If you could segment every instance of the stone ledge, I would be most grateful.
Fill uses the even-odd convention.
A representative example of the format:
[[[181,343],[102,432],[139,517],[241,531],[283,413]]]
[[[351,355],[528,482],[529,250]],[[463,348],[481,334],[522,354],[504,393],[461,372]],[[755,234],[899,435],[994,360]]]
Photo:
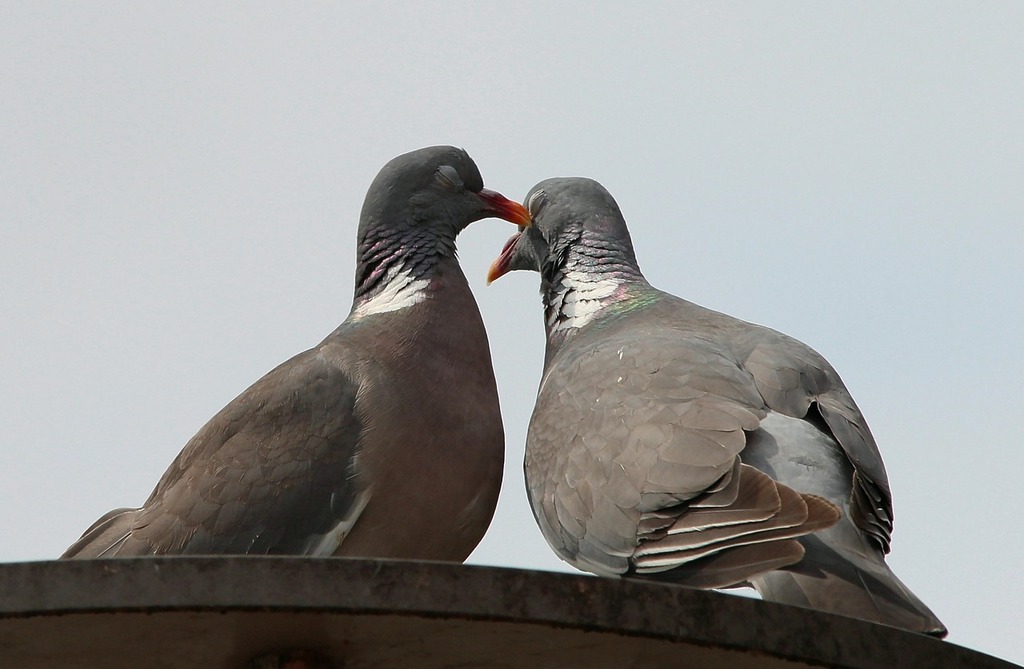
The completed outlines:
[[[954,667],[985,669],[1009,669],[1016,665],[933,638],[861,621],[762,601],[660,584],[556,573],[438,563],[370,560],[257,557],[179,557],[0,564],[0,666],[35,667],[244,667],[257,655],[295,648],[313,650],[326,656],[339,667],[570,667],[674,666],[729,667]]]

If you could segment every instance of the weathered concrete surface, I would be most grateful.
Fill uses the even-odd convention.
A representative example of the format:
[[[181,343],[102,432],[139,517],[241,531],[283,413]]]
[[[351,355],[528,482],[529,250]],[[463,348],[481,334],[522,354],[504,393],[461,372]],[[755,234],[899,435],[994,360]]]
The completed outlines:
[[[294,648],[314,650],[329,657],[339,667],[643,667],[770,668],[781,667],[945,667],[1007,669],[1015,665],[938,640],[877,625],[760,601],[657,584],[542,572],[433,563],[366,560],[232,557],[228,558],[169,558],[0,564],[0,666],[33,669],[39,667],[209,667],[241,669],[255,656]]]

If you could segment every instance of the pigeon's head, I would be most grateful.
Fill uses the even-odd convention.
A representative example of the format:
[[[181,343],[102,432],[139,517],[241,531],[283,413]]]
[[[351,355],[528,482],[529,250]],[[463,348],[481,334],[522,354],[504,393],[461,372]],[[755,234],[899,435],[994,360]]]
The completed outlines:
[[[496,217],[521,225],[529,224],[529,215],[524,207],[494,191],[484,188],[481,174],[475,163],[464,150],[449,146],[437,146],[420,149],[398,156],[386,164],[371,184],[365,199],[360,222],[359,241],[375,245],[382,240],[392,240],[404,247],[403,237],[414,239],[435,239],[443,245],[449,245],[454,254],[454,240],[458,233],[474,221],[489,217]]]
[[[589,178],[574,177],[546,179],[532,188],[524,200],[533,224],[527,227],[520,225],[520,230],[507,241],[500,255],[492,264],[488,273],[488,284],[513,270],[528,270],[540,272],[546,281],[553,281],[555,276],[569,269],[599,272],[605,267],[626,265],[635,269],[636,261],[626,224],[615,200],[601,184]]]

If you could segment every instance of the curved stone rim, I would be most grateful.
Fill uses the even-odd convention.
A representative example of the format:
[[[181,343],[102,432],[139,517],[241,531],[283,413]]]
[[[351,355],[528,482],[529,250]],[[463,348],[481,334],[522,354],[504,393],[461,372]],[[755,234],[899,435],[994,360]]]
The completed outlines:
[[[902,668],[943,666],[991,668],[1016,666],[990,656],[922,635],[844,617],[747,598],[656,583],[527,570],[442,563],[334,558],[252,557],[157,557],[149,558],[33,562],[0,564],[0,618],[106,612],[219,611],[286,611],[398,615],[528,623],[657,639],[766,654],[782,659],[849,667],[898,666]]]

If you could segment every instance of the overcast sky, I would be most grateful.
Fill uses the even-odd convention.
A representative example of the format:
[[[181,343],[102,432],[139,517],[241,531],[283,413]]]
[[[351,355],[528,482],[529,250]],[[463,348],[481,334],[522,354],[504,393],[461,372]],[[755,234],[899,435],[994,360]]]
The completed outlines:
[[[356,222],[366,188],[383,163],[399,153],[440,142],[466,147],[490,186],[517,200],[543,177],[583,175],[599,180],[615,195],[629,222],[642,268],[653,284],[701,304],[784,331],[810,344],[833,362],[868,418],[888,467],[897,509],[891,567],[949,625],[950,641],[1024,663],[1021,494],[1024,355],[1024,4],[1008,2],[820,3],[553,4],[341,3],[0,3],[0,560],[53,559],[107,509],[141,504],[176,453],[206,420],[263,373],[328,334],[350,310]],[[507,434],[506,477],[497,516],[472,563],[569,571],[545,545],[526,504],[521,468],[525,431],[541,370],[543,339],[537,275],[517,272],[485,288],[485,270],[513,228],[491,219],[475,224],[460,237],[460,254],[490,333]]]

